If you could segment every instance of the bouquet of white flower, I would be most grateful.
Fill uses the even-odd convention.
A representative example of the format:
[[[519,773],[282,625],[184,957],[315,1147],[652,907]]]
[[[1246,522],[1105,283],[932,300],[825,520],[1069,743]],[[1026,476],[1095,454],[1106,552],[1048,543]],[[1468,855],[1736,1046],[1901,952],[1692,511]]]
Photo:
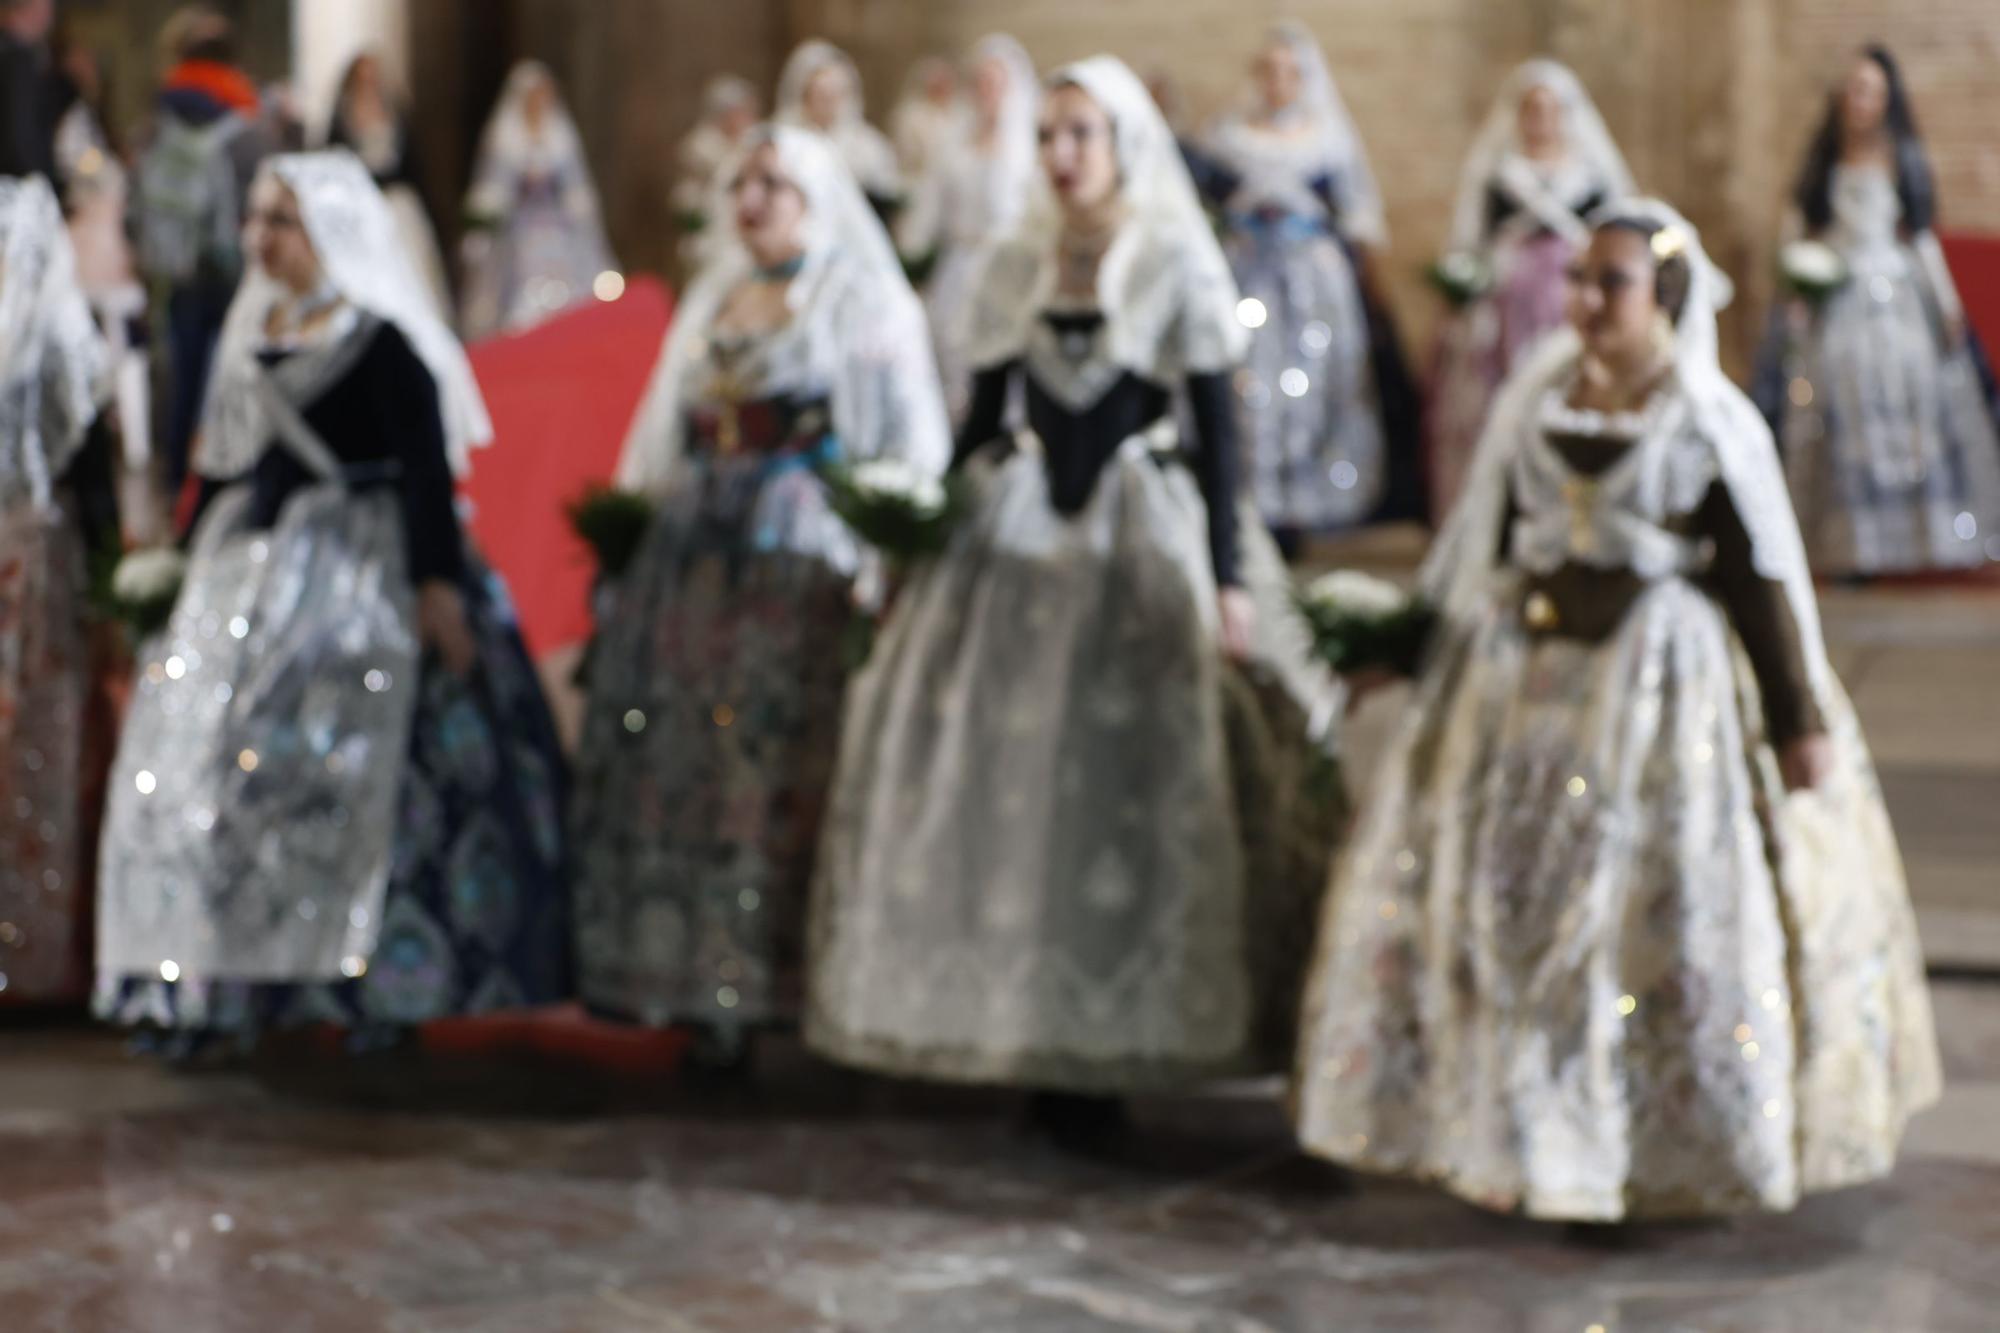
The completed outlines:
[[[164,627],[170,617],[181,588],[187,566],[186,557],[177,548],[163,547],[137,550],[123,556],[118,562],[110,580],[109,612],[129,626],[135,637],[142,638]]]
[[[1453,307],[1462,307],[1484,296],[1493,287],[1494,275],[1491,265],[1481,256],[1472,252],[1458,251],[1444,255],[1426,268],[1426,276],[1433,287],[1440,292]]]
[[[1413,676],[1435,620],[1433,608],[1393,584],[1355,571],[1341,570],[1325,574],[1309,583],[1295,600],[1313,635],[1316,649],[1335,671],[1351,674],[1371,669]]]
[[[956,488],[900,460],[885,458],[851,464],[828,464],[819,470],[828,490],[829,505],[858,536],[896,562],[936,555],[944,547],[963,504]]]
[[[1818,241],[1802,240],[1783,245],[1779,254],[1780,283],[1793,295],[1817,304],[1844,286],[1850,279],[1849,266],[1842,255],[1830,246]]]

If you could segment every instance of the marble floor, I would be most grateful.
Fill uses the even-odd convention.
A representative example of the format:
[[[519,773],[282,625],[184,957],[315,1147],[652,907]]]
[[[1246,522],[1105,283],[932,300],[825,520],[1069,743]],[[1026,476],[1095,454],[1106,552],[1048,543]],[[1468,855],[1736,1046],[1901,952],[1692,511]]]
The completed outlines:
[[[224,1072],[172,1073],[126,1055],[116,1037],[64,1022],[0,1027],[0,1333],[1300,1333],[1443,1329],[1473,1333],[1987,1333],[2000,1327],[2000,591],[1869,590],[1828,596],[1829,632],[1882,764],[1932,959],[1950,1092],[1913,1126],[1902,1166],[1885,1183],[1810,1200],[1794,1214],[1718,1225],[1650,1227],[1599,1237],[1479,1213],[1420,1188],[1342,1178],[1295,1155],[1268,1086],[1236,1086],[1137,1107],[1138,1133],[1116,1163],[1067,1158],[1019,1132],[1016,1101],[1001,1095],[892,1086],[821,1068],[785,1046],[766,1049],[749,1077],[673,1078],[651,1055],[591,1045],[565,1019],[344,1060],[303,1039]]]

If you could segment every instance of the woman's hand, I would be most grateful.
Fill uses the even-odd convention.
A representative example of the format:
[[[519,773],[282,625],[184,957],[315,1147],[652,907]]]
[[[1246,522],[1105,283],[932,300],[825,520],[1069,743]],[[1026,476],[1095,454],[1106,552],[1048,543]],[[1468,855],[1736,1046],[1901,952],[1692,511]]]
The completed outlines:
[[[1245,660],[1251,655],[1256,621],[1255,602],[1247,591],[1239,587],[1230,586],[1220,589],[1218,599],[1220,637],[1224,651],[1232,658],[1239,661]]]
[[[425,648],[433,652],[448,670],[460,677],[469,676],[475,668],[477,657],[477,644],[469,624],[462,595],[456,586],[446,580],[431,580],[421,584],[418,591],[417,622],[420,641]]]
[[[1779,757],[1782,776],[1788,790],[1795,791],[1818,789],[1828,780],[1834,767],[1834,751],[1829,737],[1822,732],[1795,738],[1782,747]]]

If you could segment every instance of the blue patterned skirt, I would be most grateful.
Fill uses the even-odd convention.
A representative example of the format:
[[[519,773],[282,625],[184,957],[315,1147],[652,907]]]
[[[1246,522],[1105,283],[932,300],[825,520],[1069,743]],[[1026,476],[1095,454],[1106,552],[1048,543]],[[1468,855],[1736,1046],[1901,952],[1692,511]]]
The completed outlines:
[[[426,661],[402,783],[403,792],[379,943],[362,976],[338,982],[290,983],[184,976],[178,980],[100,973],[94,1010],[109,1022],[247,1039],[267,1030],[327,1021],[367,1038],[437,1019],[555,1003],[572,994],[568,885],[562,812],[566,781],[555,729],[502,579],[475,561],[463,586],[468,618],[479,645],[479,668],[465,680]]]

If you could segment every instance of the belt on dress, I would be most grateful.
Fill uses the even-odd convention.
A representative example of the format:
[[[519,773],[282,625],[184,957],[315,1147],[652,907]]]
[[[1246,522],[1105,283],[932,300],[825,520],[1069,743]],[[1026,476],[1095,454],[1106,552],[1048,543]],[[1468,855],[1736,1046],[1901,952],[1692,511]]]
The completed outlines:
[[[1226,216],[1230,229],[1252,234],[1297,239],[1310,239],[1332,235],[1331,221],[1322,214],[1312,214],[1274,207],[1265,207],[1242,212],[1232,212]]]

